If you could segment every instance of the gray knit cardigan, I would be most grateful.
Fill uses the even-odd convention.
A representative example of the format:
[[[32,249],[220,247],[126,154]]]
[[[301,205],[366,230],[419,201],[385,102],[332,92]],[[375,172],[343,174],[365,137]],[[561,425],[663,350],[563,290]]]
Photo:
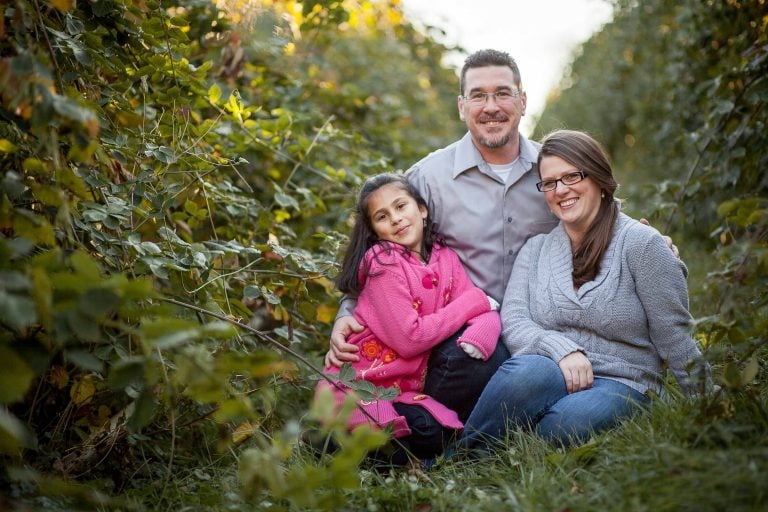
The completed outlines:
[[[546,356],[557,362],[574,351],[582,351],[591,362],[594,375],[619,381],[643,393],[650,389],[661,393],[664,361],[687,396],[695,394],[698,378],[692,378],[701,371],[708,373],[708,367],[701,360],[701,354],[690,334],[691,316],[689,312],[685,265],[673,255],[658,231],[620,213],[615,225],[612,240],[602,259],[596,278],[575,290],[572,279],[572,255],[570,242],[561,222],[550,234],[535,236],[527,241],[517,258],[506,290],[502,309],[503,339],[512,355],[535,354]]]

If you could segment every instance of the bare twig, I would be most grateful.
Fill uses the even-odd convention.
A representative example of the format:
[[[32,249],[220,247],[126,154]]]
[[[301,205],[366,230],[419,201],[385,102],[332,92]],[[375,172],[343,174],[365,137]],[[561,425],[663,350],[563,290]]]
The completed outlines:
[[[324,132],[326,127],[336,118],[332,113],[326,120],[318,131],[301,159],[297,161],[294,166],[289,175],[285,181],[283,187],[287,187],[298,168],[302,165],[304,160],[311,152],[320,136]]]
[[[38,17],[41,28],[46,44],[48,50],[51,56],[58,81],[60,90],[63,90],[63,81],[61,75],[60,68],[57,61],[56,56],[47,33],[47,27],[44,23],[39,4],[37,0],[34,0],[34,4],[36,13]]]

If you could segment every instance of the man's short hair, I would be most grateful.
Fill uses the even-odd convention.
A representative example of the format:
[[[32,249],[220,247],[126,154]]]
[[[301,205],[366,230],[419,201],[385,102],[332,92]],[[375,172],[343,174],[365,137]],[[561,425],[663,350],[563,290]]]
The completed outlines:
[[[463,96],[466,79],[466,74],[469,69],[492,66],[505,66],[510,68],[513,72],[515,83],[518,89],[522,89],[521,77],[519,69],[514,59],[508,53],[491,49],[485,49],[474,52],[467,57],[462,68],[460,78],[460,91]]]

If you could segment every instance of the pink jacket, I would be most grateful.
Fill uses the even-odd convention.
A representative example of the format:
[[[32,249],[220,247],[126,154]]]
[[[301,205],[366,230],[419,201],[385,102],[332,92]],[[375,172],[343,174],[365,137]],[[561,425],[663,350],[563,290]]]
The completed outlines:
[[[456,429],[463,427],[455,412],[422,393],[430,350],[460,329],[464,324],[468,325],[458,342],[467,342],[478,348],[486,360],[494,350],[500,334],[500,320],[497,311],[491,311],[486,294],[471,283],[455,252],[435,243],[428,265],[396,244],[383,242],[369,249],[365,256],[369,271],[366,277],[361,264],[360,279],[364,286],[354,312],[355,317],[366,329],[350,336],[348,341],[359,346],[360,361],[352,363],[358,378],[380,386],[396,388],[400,393],[393,401],[378,400],[357,402],[383,426],[392,425],[395,438],[411,434],[404,418],[394,410],[393,402],[415,404],[425,408],[444,426]],[[354,410],[349,423],[351,428],[371,421],[359,410]],[[321,381],[320,386],[333,388],[337,405],[344,401],[344,393]],[[327,372],[337,373],[339,369],[331,366]]]

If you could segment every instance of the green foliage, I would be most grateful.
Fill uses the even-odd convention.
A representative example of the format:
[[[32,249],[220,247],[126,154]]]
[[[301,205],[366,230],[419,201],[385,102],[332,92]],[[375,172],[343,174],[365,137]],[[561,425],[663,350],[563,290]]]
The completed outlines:
[[[339,415],[333,408],[333,399],[329,392],[314,402],[311,417],[323,426],[317,433],[324,436],[333,438],[340,448],[337,452],[331,455],[324,454],[318,460],[302,463],[298,459],[289,464],[289,459],[303,452],[295,446],[299,438],[296,434],[296,426],[289,424],[283,432],[264,447],[252,448],[243,452],[240,462],[239,475],[248,498],[254,499],[260,496],[276,504],[287,503],[292,509],[301,510],[309,508],[329,511],[343,505],[348,501],[345,491],[356,490],[359,484],[359,465],[367,453],[383,445],[389,436],[383,432],[374,430],[366,426],[347,432],[346,421],[354,407],[354,402],[350,399]]]
[[[16,497],[46,495],[61,482],[110,477],[105,491],[118,493],[148,484],[156,503],[163,502],[167,483],[181,463],[201,430],[217,451],[233,448],[252,436],[263,440],[306,408],[313,360],[325,349],[336,305],[332,281],[349,219],[350,192],[366,174],[405,166],[457,134],[450,90],[458,79],[439,63],[446,48],[419,34],[404,20],[397,2],[366,3],[318,2],[251,3],[247,10],[238,2],[113,0],[108,2],[16,0],[3,7],[0,29],[0,375],[0,483],[12,485]],[[83,501],[105,507],[102,498],[69,486],[60,492],[64,509]],[[345,453],[347,479],[373,440]],[[299,470],[285,481],[293,487],[307,475]],[[276,443],[264,453],[283,453]]]
[[[723,390],[692,405],[656,406],[650,415],[575,451],[556,451],[533,437],[516,433],[509,448],[488,464],[447,463],[432,474],[359,470],[366,452],[386,442],[386,433],[367,429],[345,432],[350,403],[337,415],[330,401],[320,399],[305,421],[315,363],[324,351],[336,306],[332,280],[349,221],[350,192],[366,174],[403,167],[458,136],[462,128],[454,113],[457,76],[440,64],[447,49],[404,21],[398,1],[208,2],[16,0],[3,6],[0,41],[0,480],[12,507],[34,509],[145,509],[149,508],[402,510],[428,506],[438,509],[632,509],[643,503],[669,509],[762,508],[766,422],[765,334],[768,327],[765,154],[767,41],[763,2],[617,2],[616,19],[587,44],[540,123],[540,130],[561,125],[592,130],[614,154],[633,208],[681,230],[674,234],[691,268],[700,274],[694,291],[709,304],[696,328],[721,376]],[[316,458],[299,443],[302,428],[315,426],[339,442],[341,451]],[[341,382],[364,396],[390,396],[342,374]],[[711,257],[700,262],[686,255],[686,244]],[[696,479],[723,482],[708,494]]]

